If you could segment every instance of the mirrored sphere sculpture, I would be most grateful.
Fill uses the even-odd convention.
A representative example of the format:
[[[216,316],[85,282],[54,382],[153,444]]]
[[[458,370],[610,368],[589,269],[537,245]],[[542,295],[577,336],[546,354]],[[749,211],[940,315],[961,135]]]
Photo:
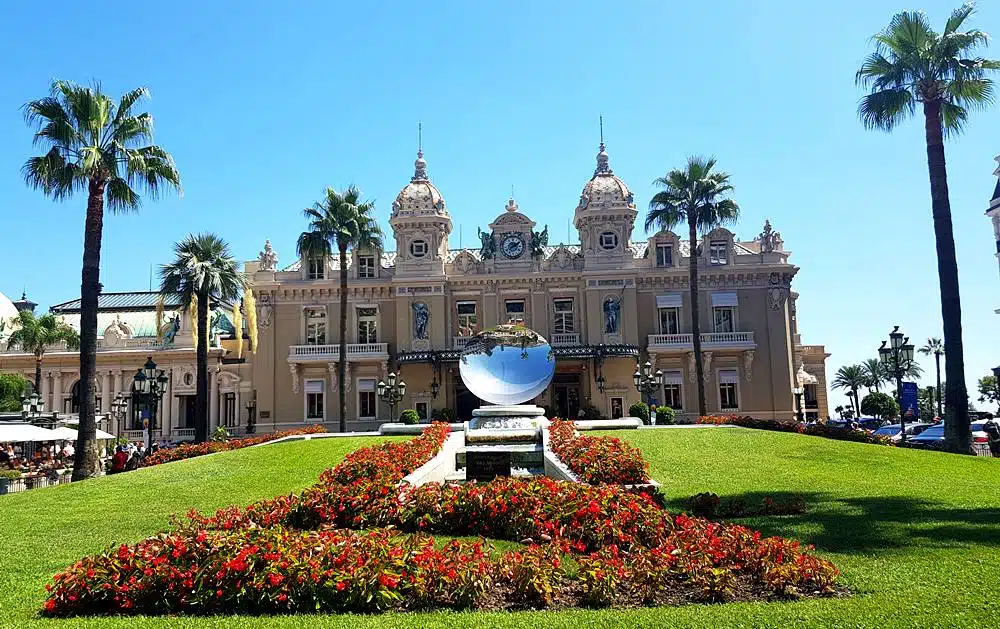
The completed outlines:
[[[555,362],[551,347],[541,335],[521,325],[508,324],[482,331],[471,338],[463,350],[460,359],[460,375],[467,388],[480,399],[497,405],[516,405],[533,399],[544,391],[553,377]]]

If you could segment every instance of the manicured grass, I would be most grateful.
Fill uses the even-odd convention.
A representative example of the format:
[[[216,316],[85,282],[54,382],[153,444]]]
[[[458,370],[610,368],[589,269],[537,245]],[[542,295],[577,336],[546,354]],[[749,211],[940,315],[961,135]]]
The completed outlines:
[[[241,450],[78,484],[0,497],[0,627],[310,627],[582,627],[586,626],[675,627],[859,627],[1000,626],[1000,461],[840,442],[798,435],[736,429],[690,429],[616,432],[641,448],[652,464],[652,472],[678,507],[684,498],[704,490],[757,502],[763,495],[803,494],[809,507],[806,515],[750,519],[744,522],[767,533],[792,537],[811,543],[843,570],[843,582],[856,593],[852,598],[779,603],[708,605],[626,611],[537,612],[512,614],[450,613],[405,615],[264,617],[39,619],[36,612],[44,598],[43,588],[51,574],[83,555],[115,542],[133,541],[168,526],[168,516],[195,507],[204,510],[293,491],[311,484],[322,469],[336,463],[345,453],[372,441],[364,439],[329,439]]]

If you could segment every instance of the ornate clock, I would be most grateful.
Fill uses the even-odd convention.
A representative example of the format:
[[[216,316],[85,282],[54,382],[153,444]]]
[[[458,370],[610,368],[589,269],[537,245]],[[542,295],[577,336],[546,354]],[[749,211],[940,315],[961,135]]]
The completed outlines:
[[[500,245],[500,251],[506,258],[513,259],[519,258],[525,252],[525,242],[522,234],[518,233],[509,233],[504,235]]]

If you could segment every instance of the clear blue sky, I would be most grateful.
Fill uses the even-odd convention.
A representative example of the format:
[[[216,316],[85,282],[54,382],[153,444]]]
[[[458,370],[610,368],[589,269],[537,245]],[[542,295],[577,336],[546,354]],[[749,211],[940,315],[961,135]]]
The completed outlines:
[[[0,195],[4,203],[0,289],[14,298],[23,288],[44,307],[79,296],[84,197],[57,204],[24,186],[19,169],[33,149],[19,106],[46,93],[50,79],[99,80],[112,95],[142,84],[150,88],[158,142],[174,155],[183,176],[184,196],[146,204],[139,214],[106,218],[101,278],[107,291],[146,289],[151,265],[170,260],[172,243],[193,230],[223,233],[241,259],[252,259],[268,237],[285,263],[292,261],[303,208],[318,198],[325,185],[357,184],[376,201],[383,224],[398,190],[412,174],[417,122],[422,120],[429,173],[447,200],[455,225],[451,246],[475,244],[475,232],[501,211],[513,183],[522,211],[549,228],[556,242],[565,239],[566,223],[593,168],[601,113],[613,168],[632,188],[643,212],[655,178],[693,153],[714,154],[732,175],[743,216],[735,231],[749,240],[769,217],[801,269],[795,281],[803,341],[828,346],[828,371],[870,357],[895,323],[917,340],[942,334],[922,125],[917,121],[889,135],[864,131],[857,120],[854,73],[870,46],[869,40],[908,0],[853,0],[825,4],[819,13],[810,3],[713,1],[692,3],[640,2],[384,2],[328,3],[199,2],[71,4],[52,10],[28,3],[6,3],[0,11],[0,58],[7,60],[0,97]],[[961,280],[968,382],[999,362],[1000,280],[986,207],[995,182],[992,157],[1000,151],[1000,108],[975,114],[965,134],[946,146]],[[972,25],[1000,33],[1000,3],[983,2]],[[941,26],[957,1],[921,0],[934,23]]]

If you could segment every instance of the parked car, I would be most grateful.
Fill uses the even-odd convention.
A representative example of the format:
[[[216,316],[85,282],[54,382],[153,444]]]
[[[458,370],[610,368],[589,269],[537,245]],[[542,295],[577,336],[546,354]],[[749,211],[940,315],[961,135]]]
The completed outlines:
[[[941,447],[944,442],[944,422],[939,422],[928,427],[920,434],[912,438],[910,441],[913,446],[932,449]],[[987,434],[984,430],[984,426],[989,420],[983,419],[979,419],[970,423],[973,444],[989,444],[989,438]]]
[[[900,441],[900,435],[901,431],[899,423],[893,424],[886,424],[874,431],[874,435],[889,437],[895,443]],[[921,434],[933,425],[926,423],[908,423],[906,426],[906,435],[908,439]]]

